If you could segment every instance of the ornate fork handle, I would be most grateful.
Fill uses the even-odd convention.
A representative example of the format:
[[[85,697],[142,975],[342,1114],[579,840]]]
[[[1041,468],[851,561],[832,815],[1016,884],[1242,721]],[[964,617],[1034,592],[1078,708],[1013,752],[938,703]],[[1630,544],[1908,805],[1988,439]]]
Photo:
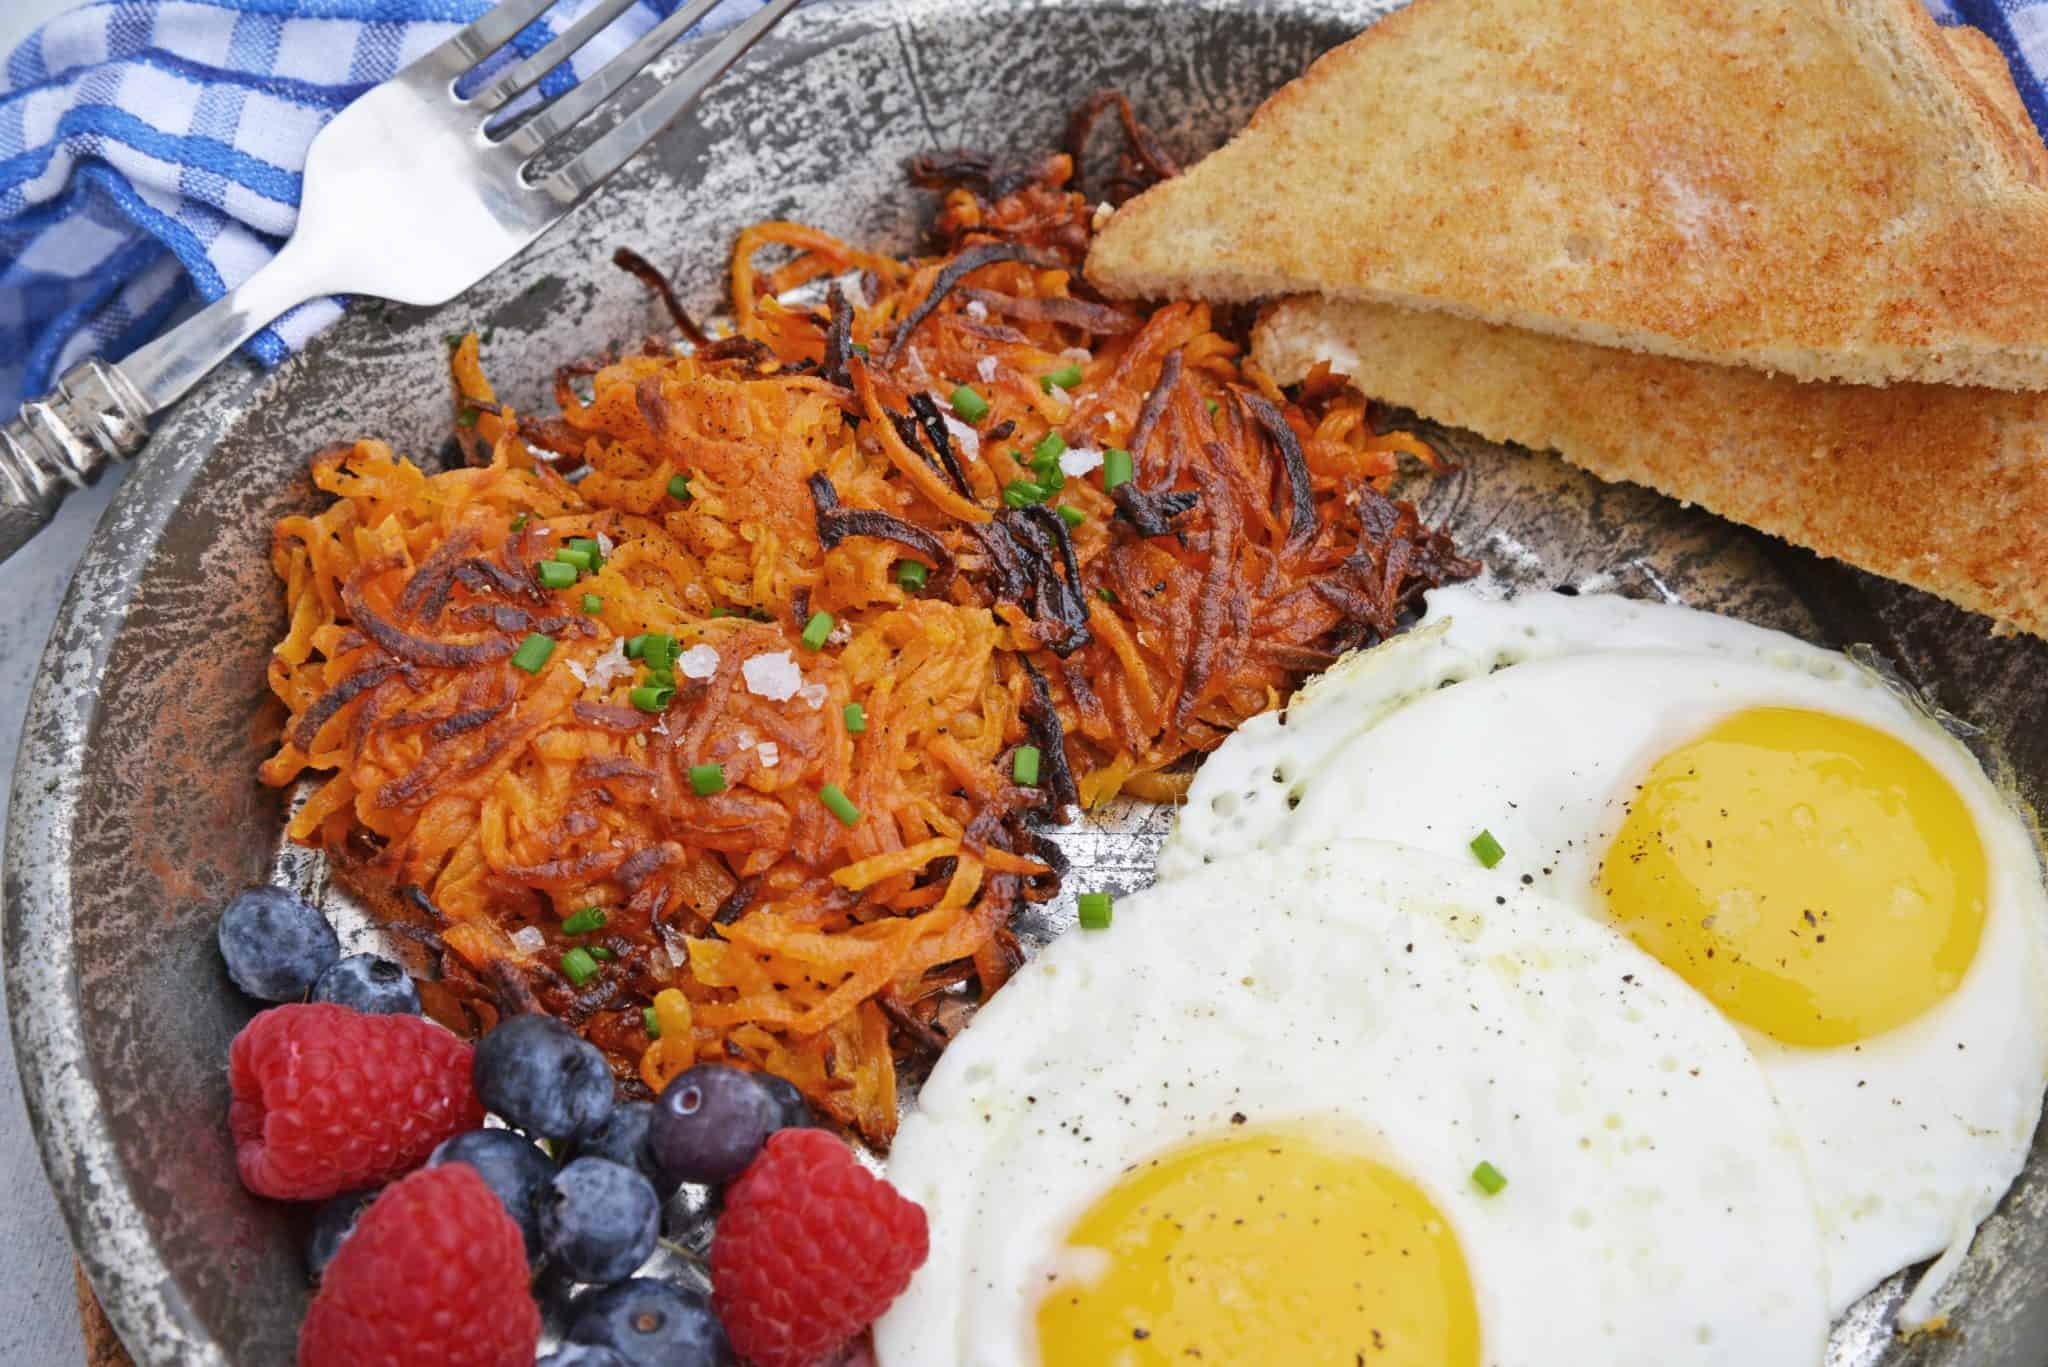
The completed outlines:
[[[0,428],[0,560],[12,554],[49,521],[65,493],[92,480],[110,460],[127,458],[144,446],[152,406],[118,368],[92,358],[65,372],[52,395],[24,405],[16,418]]]

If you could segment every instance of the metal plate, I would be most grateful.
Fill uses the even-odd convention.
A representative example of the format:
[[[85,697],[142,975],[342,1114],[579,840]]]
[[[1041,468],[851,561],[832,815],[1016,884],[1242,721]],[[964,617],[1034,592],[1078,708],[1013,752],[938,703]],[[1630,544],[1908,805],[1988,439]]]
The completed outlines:
[[[514,403],[540,404],[553,366],[661,326],[656,304],[606,262],[614,246],[632,244],[674,270],[697,307],[717,308],[733,233],[761,217],[801,218],[863,241],[908,246],[931,204],[901,187],[901,161],[932,145],[972,143],[1020,153],[1050,145],[1072,103],[1101,85],[1122,87],[1181,155],[1212,147],[1273,89],[1390,5],[1369,0],[1126,0],[1110,2],[914,0],[806,8],[695,114],[567,224],[454,305],[434,312],[366,304],[276,373],[229,368],[184,403],[113,503],[66,601],[34,690],[15,784],[5,889],[8,992],[32,1121],[88,1271],[129,1348],[143,1364],[288,1363],[306,1300],[298,1248],[302,1213],[245,1195],[224,1130],[226,1044],[251,1011],[226,982],[211,940],[221,901],[274,869],[310,888],[324,881],[316,859],[279,852],[281,801],[253,778],[282,716],[264,688],[264,663],[284,617],[266,562],[272,520],[313,502],[303,458],[322,445],[371,432],[430,459],[446,431],[445,333],[488,326],[490,373]],[[1414,492],[1504,578],[1533,585],[1572,582],[1706,606],[1838,646],[1867,641],[1937,704],[1983,730],[2032,802],[2048,779],[2048,645],[1989,636],[1982,621],[1631,488],[1602,486],[1550,458],[1463,441],[1463,468]],[[1902,1284],[1881,1287],[1835,1334],[1835,1367],[2042,1367],[2048,1346],[2048,1155],[2039,1141],[2025,1177],[1985,1229],[1957,1287],[1956,1335],[1897,1345],[1882,1327]],[[1168,813],[1128,806],[1062,838],[1091,882],[1142,884]],[[1056,909],[1035,930],[1055,932],[1068,914]]]

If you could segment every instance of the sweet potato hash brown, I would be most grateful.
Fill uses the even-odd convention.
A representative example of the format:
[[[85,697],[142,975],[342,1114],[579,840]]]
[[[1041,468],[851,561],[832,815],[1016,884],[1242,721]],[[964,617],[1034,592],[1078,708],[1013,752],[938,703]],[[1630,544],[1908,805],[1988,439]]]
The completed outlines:
[[[653,1088],[697,1060],[728,1060],[788,1077],[820,1109],[880,1145],[894,1132],[896,1058],[938,1048],[955,1002],[993,993],[1019,962],[1012,912],[1057,892],[1061,862],[1039,826],[1122,792],[1163,800],[1184,792],[1188,762],[1345,650],[1392,633],[1427,588],[1475,569],[1386,490],[1402,454],[1434,462],[1414,435],[1378,432],[1361,402],[1315,380],[1292,402],[1244,361],[1240,339],[1200,304],[1108,305],[1079,276],[1098,206],[1073,183],[1091,121],[1115,108],[1128,149],[1102,192],[1119,197],[1174,168],[1120,98],[1104,95],[1077,114],[1066,152],[1014,167],[963,150],[918,159],[910,179],[943,195],[929,254],[898,261],[784,221],[746,229],[732,253],[732,329],[706,338],[643,260],[620,257],[667,297],[681,339],[558,373],[551,417],[516,413],[495,397],[470,335],[453,352],[463,466],[432,474],[371,439],[320,453],[311,474],[333,504],[277,523],[272,559],[290,608],[269,681],[291,713],[265,783],[321,776],[289,822],[291,838],[326,851],[343,882],[439,958],[424,994],[433,1015],[469,1033],[512,1011],[551,1011],[601,1046],[625,1082]]]

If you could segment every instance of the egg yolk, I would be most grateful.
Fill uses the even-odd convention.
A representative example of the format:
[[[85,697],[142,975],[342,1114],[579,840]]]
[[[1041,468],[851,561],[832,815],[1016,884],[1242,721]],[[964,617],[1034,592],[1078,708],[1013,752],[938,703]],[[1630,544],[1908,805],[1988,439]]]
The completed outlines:
[[[1737,713],[1660,759],[1639,789],[1603,862],[1599,882],[1608,911],[1635,942],[1685,979],[1728,1017],[1789,1045],[1834,1046],[1865,1039],[1909,1021],[1955,990],[1977,951],[1986,912],[1987,862],[1969,811],[1953,787],[1917,752],[1889,734],[1844,718],[1793,708],[1760,708]]]
[[[1253,1129],[1186,1146],[1134,1168],[1086,1211],[1068,1237],[1060,1270],[1037,1310],[1039,1360],[1044,1364],[1329,1363],[1367,1361],[1378,1367],[1477,1367],[1480,1336],[1474,1296],[1457,1239],[1425,1194],[1393,1170],[1294,1132]]]

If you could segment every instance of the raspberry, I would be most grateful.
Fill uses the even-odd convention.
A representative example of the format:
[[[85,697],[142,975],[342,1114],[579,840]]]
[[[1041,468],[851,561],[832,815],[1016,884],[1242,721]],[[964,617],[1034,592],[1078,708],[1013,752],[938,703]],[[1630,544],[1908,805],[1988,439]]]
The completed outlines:
[[[231,1102],[229,1120],[242,1182],[253,1193],[283,1199],[316,1200],[353,1188],[377,1186],[422,1164],[442,1140],[483,1123],[483,1112],[470,1083],[472,1047],[438,1025],[416,1016],[368,1015],[328,1003],[279,1006],[257,1015],[235,1038],[230,1055]]]
[[[900,1294],[929,1251],[924,1210],[864,1169],[843,1142],[822,1130],[792,1128],[771,1134],[759,1155],[729,1189],[710,1252],[714,1303],[735,1350],[755,1367],[810,1367],[871,1323]]]
[[[466,1164],[453,1163],[412,1174],[391,1186],[372,1203],[331,1262],[300,1330],[298,1367],[531,1367],[541,1330],[539,1311],[528,1289],[529,1276],[522,1234],[486,1183]]]

